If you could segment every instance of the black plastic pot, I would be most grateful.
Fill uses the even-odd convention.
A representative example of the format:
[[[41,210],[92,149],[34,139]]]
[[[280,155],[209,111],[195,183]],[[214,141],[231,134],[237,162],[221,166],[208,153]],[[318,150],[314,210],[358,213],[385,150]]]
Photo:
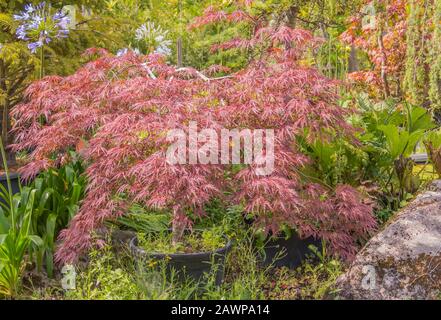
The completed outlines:
[[[132,230],[126,230],[116,229],[112,231],[111,238],[112,244],[115,249],[120,250],[128,249],[129,247],[130,242],[135,236],[136,238],[136,232]]]
[[[226,246],[215,251],[196,253],[169,254],[149,253],[138,246],[138,241],[137,237],[134,237],[129,244],[131,252],[139,259],[146,261],[165,261],[167,274],[170,276],[174,270],[177,279],[181,281],[188,279],[191,279],[197,281],[201,281],[204,275],[212,271],[213,266],[215,266],[216,274],[215,285],[220,286],[224,278],[225,261],[227,253],[230,251],[232,245],[230,241],[227,242]]]
[[[19,186],[20,182],[19,179],[20,181],[19,175],[16,173],[9,173],[9,177],[13,194],[15,194],[19,192],[20,190]],[[0,177],[0,183],[8,190],[6,174],[1,174]],[[0,198],[0,201],[4,203],[4,199]]]
[[[305,260],[307,255],[313,252],[307,247],[311,244],[321,249],[321,241],[313,238],[301,239],[295,232],[290,238],[286,239],[283,237],[272,237],[265,243],[263,256],[262,257],[262,263],[265,267],[271,265],[275,267],[287,267],[291,269],[297,268]]]

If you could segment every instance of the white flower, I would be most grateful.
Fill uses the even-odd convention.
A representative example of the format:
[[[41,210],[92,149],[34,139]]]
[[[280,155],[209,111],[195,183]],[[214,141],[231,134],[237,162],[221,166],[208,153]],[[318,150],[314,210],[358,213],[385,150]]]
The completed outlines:
[[[157,26],[152,22],[148,22],[142,25],[136,30],[135,35],[135,39],[139,42],[143,42],[148,47],[153,47],[155,53],[159,53],[165,55],[170,55],[171,51],[170,47],[172,43],[172,41],[166,39],[168,32],[167,30],[163,30],[161,26]]]
[[[171,49],[169,47],[162,46],[158,47],[155,51],[155,53],[160,54],[166,56],[171,55]]]
[[[120,57],[130,52],[132,52],[136,54],[137,55],[141,55],[141,53],[139,49],[138,48],[132,49],[127,48],[123,48],[119,50],[118,50],[116,55],[118,56],[116,57]]]
[[[116,57],[120,57],[128,53],[128,48],[123,48],[119,50],[118,50],[116,55],[118,56]]]

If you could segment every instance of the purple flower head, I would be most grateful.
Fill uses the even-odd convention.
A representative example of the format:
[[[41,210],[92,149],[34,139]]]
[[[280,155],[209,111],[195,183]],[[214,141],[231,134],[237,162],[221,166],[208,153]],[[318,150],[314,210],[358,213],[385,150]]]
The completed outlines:
[[[58,11],[54,14],[53,19],[56,20],[60,20],[65,16],[62,11]]]
[[[120,57],[129,53],[131,53],[137,55],[141,55],[141,53],[139,49],[137,48],[133,49],[129,48],[123,48],[119,50],[118,50],[116,54],[117,57]]]
[[[36,10],[43,10],[46,6],[46,2],[44,1],[40,3],[36,6]]]
[[[43,21],[43,18],[41,16],[35,15],[28,23],[28,29],[38,29],[38,28]]]
[[[116,57],[120,57],[128,53],[129,49],[127,48],[123,48],[119,50],[118,50],[116,55],[118,56]]]
[[[66,16],[63,16],[57,19],[54,15],[54,21],[59,21],[56,24],[59,28],[64,30],[68,30],[68,27],[70,22],[70,18]]]
[[[69,30],[65,29],[60,29],[57,34],[56,37],[56,38],[60,39],[65,38],[67,38],[69,33]]]
[[[37,49],[43,46],[43,42],[39,40],[40,41],[29,43],[28,46],[29,50],[33,53],[36,53]]]
[[[26,12],[22,12],[21,14],[17,14],[13,15],[13,19],[17,21],[24,21],[29,19],[30,17],[30,15]]]
[[[53,19],[54,22],[56,22],[56,27],[58,27],[58,31],[56,37],[59,38],[66,38],[69,33],[69,28],[70,18],[63,13],[62,11],[58,11],[58,12],[54,14]]]
[[[26,5],[23,11],[16,15],[14,15],[14,19],[21,22],[21,25],[17,28],[16,33],[17,38],[22,40],[31,42],[28,46],[31,51],[34,52],[40,47],[51,42],[55,38],[59,39],[68,37],[69,31],[69,27],[70,19],[61,10],[52,15],[50,13],[50,7],[46,6],[46,2],[42,2],[34,7],[31,3]]]
[[[26,13],[30,14],[34,12],[35,10],[35,9],[32,4],[26,4],[24,8]]]
[[[25,41],[29,40],[29,38],[27,37],[25,25],[22,25],[18,27],[16,31],[17,38]]]
[[[50,43],[52,39],[49,36],[48,32],[46,31],[42,31],[40,34],[40,36],[39,41],[43,43],[49,44]]]

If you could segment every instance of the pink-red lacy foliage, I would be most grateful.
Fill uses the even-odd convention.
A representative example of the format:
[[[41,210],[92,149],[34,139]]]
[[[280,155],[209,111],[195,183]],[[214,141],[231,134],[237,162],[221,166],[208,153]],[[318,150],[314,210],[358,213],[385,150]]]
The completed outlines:
[[[223,197],[226,190],[236,190],[230,200],[245,204],[245,211],[255,215],[257,224],[263,226],[269,232],[277,233],[283,223],[295,227],[302,237],[315,236],[327,240],[334,251],[345,257],[351,257],[355,253],[357,240],[366,235],[376,227],[371,207],[365,205],[355,189],[345,185],[337,186],[336,190],[330,190],[304,179],[299,172],[310,159],[299,151],[295,136],[303,135],[309,140],[351,137],[354,130],[344,119],[350,112],[337,105],[337,83],[326,78],[313,68],[301,65],[298,60],[306,48],[317,42],[308,31],[294,30],[284,26],[272,28],[267,26],[257,31],[247,44],[266,48],[265,52],[245,69],[228,77],[207,81],[193,69],[179,70],[166,64],[159,54],[142,57],[131,54],[116,57],[100,50],[90,50],[89,54],[102,56],[68,77],[47,77],[31,85],[26,93],[26,100],[11,112],[15,120],[14,131],[16,139],[15,150],[30,150],[30,162],[21,169],[22,176],[33,177],[40,171],[70,160],[66,155],[68,150],[77,149],[88,164],[87,174],[89,182],[86,196],[79,211],[68,228],[61,233],[56,258],[58,262],[71,262],[91,246],[92,233],[105,221],[126,214],[128,203],[137,202],[149,207],[167,209],[174,214],[174,219],[191,224],[186,214],[189,210],[203,216],[203,206],[214,197]],[[180,128],[187,132],[189,121],[197,121],[199,131],[204,128],[224,128],[275,129],[275,171],[269,176],[257,176],[255,165],[248,166],[235,175],[233,180],[225,178],[226,165],[169,165],[166,160],[166,150],[170,143],[166,138],[168,130]],[[208,9],[204,20],[214,22],[231,16]],[[214,66],[207,74],[226,70]]]
[[[406,7],[407,1],[403,0],[399,0],[387,1],[383,0],[377,1],[365,0],[364,5],[376,8],[375,23],[368,23],[374,21],[366,19],[366,14],[362,12],[350,18],[348,28],[340,37],[343,42],[353,45],[357,48],[361,49],[367,53],[373,65],[373,71],[360,71],[349,77],[349,80],[357,82],[365,79],[369,85],[381,88],[382,84],[381,75],[383,64],[384,66],[384,71],[393,83],[400,83],[404,74],[405,62],[403,56],[406,51],[406,32],[407,28]],[[379,42],[379,37],[380,27],[382,30],[384,51],[382,51]],[[373,5],[377,2],[377,6]]]

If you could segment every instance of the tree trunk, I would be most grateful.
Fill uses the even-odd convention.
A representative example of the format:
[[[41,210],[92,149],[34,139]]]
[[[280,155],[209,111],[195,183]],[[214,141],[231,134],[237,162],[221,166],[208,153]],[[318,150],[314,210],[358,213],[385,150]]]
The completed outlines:
[[[349,73],[359,71],[359,65],[357,57],[357,51],[355,47],[356,46],[351,45],[351,49],[349,58],[348,63],[348,71]]]
[[[9,167],[12,167],[16,165],[16,161],[15,154],[11,151],[8,149],[8,145],[12,142],[10,139],[9,130],[11,129],[11,125],[9,119],[9,109],[10,103],[8,98],[6,98],[2,109],[1,118],[1,129],[2,133],[1,137],[6,153],[7,163]],[[3,164],[0,164],[0,167],[3,168]]]
[[[286,13],[287,20],[288,26],[294,29],[295,28],[296,28],[297,21],[297,17],[299,10],[297,6],[292,6]]]
[[[7,162],[8,166],[13,167],[16,163],[15,154],[8,149],[8,145],[12,142],[10,137],[9,132],[11,128],[11,124],[9,120],[9,112],[12,105],[11,99],[16,92],[18,88],[22,83],[26,77],[24,75],[20,78],[8,88],[6,80],[8,78],[8,74],[9,70],[7,65],[4,60],[0,59],[0,91],[5,95],[3,101],[1,101],[2,109],[0,114],[1,118],[1,138],[6,152]],[[4,168],[2,164],[0,164],[0,168]]]
[[[183,66],[183,53],[182,42],[182,38],[180,37],[178,37],[177,42],[177,64],[178,68],[182,68]]]
[[[186,227],[186,224],[182,222],[184,221],[178,220],[173,220],[172,225],[172,245],[176,245],[182,241]]]
[[[381,70],[381,78],[383,83],[384,97],[385,98],[391,97],[390,96],[390,90],[387,73],[387,57],[384,46],[383,41],[383,33],[382,29],[380,29],[378,37],[378,44],[382,55]]]
[[[183,214],[182,210],[177,206],[176,205],[173,209],[172,231],[172,245],[175,245],[181,242],[184,235],[185,230],[187,226],[187,222],[185,217]]]

